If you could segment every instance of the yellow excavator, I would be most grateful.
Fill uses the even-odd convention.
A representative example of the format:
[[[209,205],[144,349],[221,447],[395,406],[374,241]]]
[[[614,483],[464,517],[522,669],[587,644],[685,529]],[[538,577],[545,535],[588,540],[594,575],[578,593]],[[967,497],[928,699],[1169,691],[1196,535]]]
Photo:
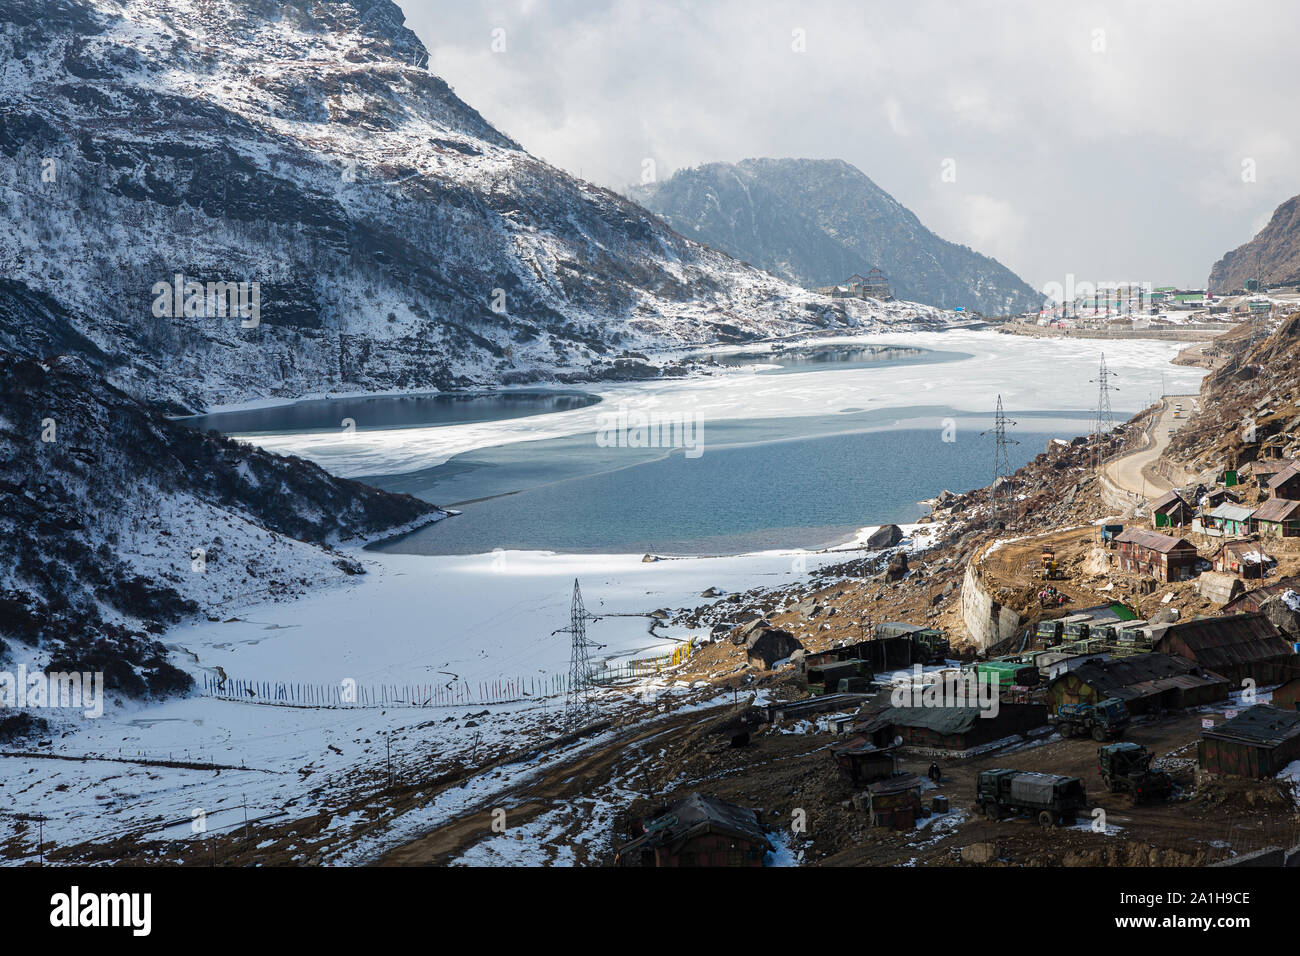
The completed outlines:
[[[1040,561],[1040,576],[1047,580],[1060,580],[1065,578],[1065,574],[1057,562],[1054,548],[1044,545]]]

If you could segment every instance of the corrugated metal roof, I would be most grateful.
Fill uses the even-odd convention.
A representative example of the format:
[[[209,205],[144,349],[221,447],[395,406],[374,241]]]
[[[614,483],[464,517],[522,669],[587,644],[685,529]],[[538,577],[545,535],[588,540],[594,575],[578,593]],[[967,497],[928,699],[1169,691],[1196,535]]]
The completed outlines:
[[[1128,528],[1115,539],[1117,542],[1130,543],[1162,553],[1168,553],[1182,546],[1194,550],[1194,546],[1183,539],[1140,528]]]
[[[1227,683],[1226,679],[1216,673],[1204,669],[1197,663],[1165,653],[1147,653],[1102,661],[1088,662],[1056,678],[1057,681],[1073,676],[1105,695],[1127,700],[1154,695],[1173,688],[1189,689]]]
[[[1208,512],[1208,517],[1212,518],[1242,522],[1248,520],[1255,513],[1253,509],[1225,502]]]
[[[1300,475],[1300,462],[1296,462],[1271,477],[1267,484],[1270,489],[1274,489]]]
[[[1241,713],[1236,717],[1203,732],[1203,737],[1274,747],[1289,739],[1300,736],[1300,711],[1289,711],[1265,705],[1257,705]]]
[[[1270,498],[1257,509],[1253,516],[1255,520],[1280,521],[1290,520],[1300,517],[1300,502],[1281,498]]]
[[[619,853],[625,853],[636,846],[665,846],[678,843],[691,837],[707,833],[718,833],[736,836],[771,846],[755,810],[732,804],[714,797],[692,793],[659,816],[645,821],[647,832],[621,848]]]
[[[1176,490],[1171,490],[1150,503],[1152,512],[1162,511],[1173,505],[1178,504],[1188,508],[1187,503]]]
[[[1228,670],[1240,665],[1269,661],[1278,658],[1295,658],[1290,644],[1264,615],[1258,612],[1217,617],[1204,617],[1169,625],[1155,635],[1157,649],[1164,652],[1171,651],[1170,641],[1179,639],[1201,665],[1212,670]]]

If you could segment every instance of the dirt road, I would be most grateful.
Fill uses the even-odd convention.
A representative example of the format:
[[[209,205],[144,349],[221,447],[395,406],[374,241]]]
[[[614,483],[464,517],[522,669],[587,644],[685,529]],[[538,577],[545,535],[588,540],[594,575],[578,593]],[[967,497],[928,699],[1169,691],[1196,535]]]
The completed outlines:
[[[1162,410],[1150,433],[1151,441],[1145,448],[1114,460],[1104,467],[1108,478],[1121,489],[1143,497],[1153,497],[1169,490],[1172,486],[1167,480],[1153,474],[1144,474],[1144,470],[1159,459],[1169,444],[1171,431],[1182,427],[1191,413],[1196,396],[1189,395],[1164,397]],[[1177,413],[1176,406],[1181,403],[1183,411]]]

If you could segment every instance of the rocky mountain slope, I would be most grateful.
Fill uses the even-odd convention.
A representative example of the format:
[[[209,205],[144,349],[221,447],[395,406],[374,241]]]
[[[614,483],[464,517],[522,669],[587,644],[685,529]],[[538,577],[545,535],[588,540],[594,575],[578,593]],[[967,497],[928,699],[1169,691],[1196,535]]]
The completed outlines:
[[[331,476],[312,463],[271,454],[170,420],[98,378],[84,361],[67,356],[43,362],[0,353],[0,552],[0,659],[42,662],[52,670],[104,670],[106,687],[129,694],[161,694],[188,687],[189,677],[172,666],[155,636],[187,613],[221,614],[242,601],[286,598],[365,570],[333,546],[440,519],[446,513],[426,502]]]
[[[0,345],[35,356],[73,349],[129,391],[192,408],[273,395],[527,382],[578,370],[596,377],[620,375],[614,361],[624,350],[738,339],[888,316],[935,318],[934,313],[899,304],[858,315],[681,236],[628,200],[544,164],[497,130],[426,69],[427,53],[389,0],[12,0],[0,7],[0,204]],[[206,283],[250,283],[241,314],[218,295]],[[185,281],[204,283],[203,294],[190,296]]]
[[[1015,313],[1038,308],[1043,297],[998,261],[934,235],[917,217],[855,167],[841,160],[749,159],[738,164],[714,163],[679,171],[663,182],[632,190],[633,196],[689,237],[707,243],[788,280],[812,288],[834,284],[878,266],[886,273],[895,296],[947,308],[962,307],[987,314]]]
[[[1268,225],[1248,242],[1227,253],[1212,267],[1208,281],[1209,290],[1216,292],[1226,292],[1245,288],[1245,282],[1258,276],[1266,287],[1300,283],[1300,196],[1295,196],[1281,204],[1275,211]]]

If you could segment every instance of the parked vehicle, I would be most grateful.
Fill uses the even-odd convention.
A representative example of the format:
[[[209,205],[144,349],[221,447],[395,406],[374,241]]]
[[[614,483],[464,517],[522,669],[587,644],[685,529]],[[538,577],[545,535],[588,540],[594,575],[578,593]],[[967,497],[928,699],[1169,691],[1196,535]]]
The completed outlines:
[[[1128,792],[1137,803],[1156,800],[1167,800],[1173,791],[1173,779],[1165,772],[1151,769],[1150,765],[1153,757],[1144,746],[1129,742],[1119,742],[1101,746],[1098,751],[1098,770],[1104,784],[1110,793]]]
[[[1086,805],[1086,792],[1082,781],[1077,778],[1005,769],[982,771],[977,778],[976,806],[991,820],[999,820],[1009,814],[1033,814],[1042,826],[1072,825]]]
[[[896,638],[906,638],[911,640],[914,649],[913,653],[916,661],[923,664],[940,663],[945,660],[950,652],[950,644],[943,631],[928,627],[901,622],[881,622],[875,626],[874,635],[877,640]]]
[[[1035,665],[1016,661],[989,661],[976,664],[975,669],[977,675],[989,674],[991,680],[995,681],[999,687],[1004,689],[1014,686],[1033,687],[1041,681],[1041,674]]]
[[[1062,737],[1068,738],[1083,735],[1090,735],[1098,742],[1117,737],[1131,723],[1131,716],[1125,704],[1117,698],[1108,698],[1095,704],[1087,703],[1061,705],[1055,715],[1049,715],[1049,723],[1053,724]]]
[[[873,677],[869,662],[862,660],[847,660],[826,663],[808,667],[806,673],[807,684],[810,695],[819,696],[824,694],[840,692],[840,685],[847,681],[859,680],[863,682],[861,686],[866,687]]]

